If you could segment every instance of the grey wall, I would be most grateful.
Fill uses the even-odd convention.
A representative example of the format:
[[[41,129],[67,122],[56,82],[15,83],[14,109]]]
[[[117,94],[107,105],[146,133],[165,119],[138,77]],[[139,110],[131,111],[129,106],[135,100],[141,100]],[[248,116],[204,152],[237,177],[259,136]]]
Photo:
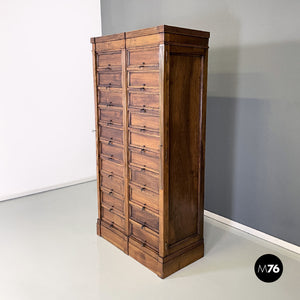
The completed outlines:
[[[102,23],[104,35],[165,24],[211,31],[209,62],[207,123],[206,195],[205,202],[205,209],[295,244],[300,244],[300,162],[299,158],[300,150],[300,38],[299,34],[300,22],[298,15],[300,8],[300,1],[283,1],[261,0],[243,1],[229,0],[225,1],[211,0],[155,0],[151,1],[143,0],[102,0]]]

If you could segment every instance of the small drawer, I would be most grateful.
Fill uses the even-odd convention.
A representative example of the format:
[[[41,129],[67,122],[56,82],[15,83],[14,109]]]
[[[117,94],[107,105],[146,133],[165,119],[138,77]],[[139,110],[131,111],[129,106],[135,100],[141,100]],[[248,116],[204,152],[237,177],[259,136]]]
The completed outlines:
[[[159,217],[151,212],[143,206],[142,207],[135,205],[130,205],[129,211],[129,215],[131,219],[157,232],[159,231]]]
[[[115,192],[121,195],[124,195],[124,180],[117,177],[111,173],[104,173],[102,170],[101,175],[101,186],[102,186],[108,189],[112,192]]]
[[[101,169],[102,169],[108,172],[114,174],[112,175],[117,175],[121,177],[125,176],[124,175],[124,166],[111,160],[101,158],[101,162],[100,160],[101,165]]]
[[[113,109],[115,110],[109,109],[99,109],[99,120],[102,122],[106,123],[107,126],[114,125],[123,125],[123,111],[119,109]]]
[[[130,234],[132,235],[141,242],[145,247],[146,245],[153,249],[158,250],[159,242],[158,234],[143,225],[141,225],[133,221],[130,221]]]
[[[158,67],[159,63],[159,49],[157,48],[146,48],[142,50],[129,50],[128,55],[128,65],[131,66],[135,66],[141,68],[152,66]]]
[[[128,97],[129,107],[151,108],[159,109],[159,94],[151,94],[144,92],[129,92]]]
[[[122,93],[120,92],[112,91],[108,89],[106,90],[98,90],[98,103],[103,105],[110,106],[122,107]]]
[[[145,168],[154,170],[155,171],[159,171],[159,155],[155,153],[151,153],[155,155],[153,156],[148,155],[149,151],[138,151],[140,152],[133,151],[131,150],[129,156],[130,154],[129,158],[130,162],[136,165],[138,165]]]
[[[123,144],[123,131],[119,129],[111,128],[104,126],[100,125],[100,137],[102,137],[111,141],[112,142],[118,142],[122,144]]]
[[[159,195],[146,189],[143,189],[143,190],[139,187],[135,186],[131,184],[130,187],[130,200],[131,200],[138,203],[147,208],[151,209],[155,211],[158,211],[159,207]]]
[[[101,213],[102,219],[108,223],[111,227],[115,227],[124,231],[125,225],[125,219],[119,215],[114,213],[114,212],[109,210],[102,206],[101,209]]]
[[[124,214],[124,200],[120,199],[115,196],[112,196],[108,194],[110,193],[103,190],[101,190],[101,200],[103,204],[104,205],[120,212],[123,214]]]
[[[129,70],[128,75],[128,83],[129,87],[150,88],[152,87],[157,88],[159,87],[159,73],[157,72],[130,72]]]
[[[141,134],[131,131],[129,133],[129,142],[131,145],[140,147],[144,149],[145,151],[148,148],[156,150],[159,150],[160,146],[160,141],[158,136],[154,136],[143,134]]]
[[[144,108],[139,109],[140,112],[129,112],[129,126],[134,127],[140,128],[141,132],[145,132],[148,130],[159,131],[159,116],[155,115],[152,115],[151,112]]]
[[[123,159],[123,148],[116,146],[116,144],[112,144],[111,142],[106,142],[102,141],[101,143],[100,141],[101,154],[103,154],[109,158],[109,159],[121,161],[122,163]]]
[[[118,52],[112,52],[102,53],[98,55],[98,67],[102,68],[106,68],[107,70],[111,70],[111,67],[117,67],[121,68],[121,53],[120,51]]]
[[[99,86],[110,87],[122,87],[121,76],[121,72],[98,72],[98,84]]]
[[[138,184],[142,186],[141,189],[149,189],[153,191],[158,193],[159,191],[159,179],[158,175],[154,173],[149,171],[142,167],[142,168],[131,167],[129,170],[129,174],[130,178],[131,181]]]

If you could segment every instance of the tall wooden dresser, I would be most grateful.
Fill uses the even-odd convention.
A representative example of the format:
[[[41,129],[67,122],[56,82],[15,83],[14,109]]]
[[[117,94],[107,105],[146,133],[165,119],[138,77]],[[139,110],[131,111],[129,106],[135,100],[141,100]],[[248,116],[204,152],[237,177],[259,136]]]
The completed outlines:
[[[204,166],[205,158],[205,142],[207,63],[209,32],[193,30],[163,25],[156,27],[118,34],[92,38],[93,54],[97,154],[98,210],[97,233],[163,278],[202,257],[204,252],[203,235]]]

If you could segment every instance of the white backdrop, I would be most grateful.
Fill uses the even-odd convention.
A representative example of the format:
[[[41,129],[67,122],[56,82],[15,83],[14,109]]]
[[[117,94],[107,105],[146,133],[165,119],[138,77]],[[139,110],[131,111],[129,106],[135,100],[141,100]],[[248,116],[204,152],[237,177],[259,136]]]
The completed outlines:
[[[31,0],[24,0],[0,1],[0,34],[1,38],[0,57],[0,200],[3,200],[65,184],[95,178],[95,149],[94,123],[92,60],[90,37],[101,35],[100,0],[57,0],[51,1]]]

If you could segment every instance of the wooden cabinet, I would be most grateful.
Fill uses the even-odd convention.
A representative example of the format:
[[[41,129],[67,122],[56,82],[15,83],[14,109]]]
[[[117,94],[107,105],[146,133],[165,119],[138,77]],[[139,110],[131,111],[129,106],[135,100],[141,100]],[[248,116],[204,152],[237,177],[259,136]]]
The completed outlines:
[[[134,258],[163,278],[202,257],[204,252],[203,235],[204,166],[205,158],[205,129],[206,107],[207,61],[209,32],[186,29],[163,25],[157,27],[101,37],[92,38],[93,49],[96,125],[98,188],[98,210],[97,233]]]

